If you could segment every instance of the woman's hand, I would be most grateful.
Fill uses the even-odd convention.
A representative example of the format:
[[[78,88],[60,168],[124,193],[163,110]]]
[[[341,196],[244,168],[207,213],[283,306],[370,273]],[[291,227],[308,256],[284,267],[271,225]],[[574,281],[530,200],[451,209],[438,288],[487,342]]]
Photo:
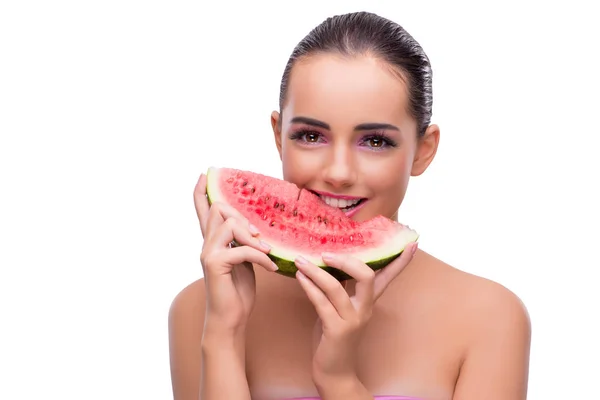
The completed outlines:
[[[323,254],[323,260],[328,265],[345,272],[356,280],[355,294],[349,296],[344,285],[327,272],[301,258],[295,261],[298,268],[297,279],[316,309],[319,319],[316,324],[313,363],[313,377],[317,386],[327,385],[326,381],[341,383],[350,381],[356,389],[356,351],[363,331],[372,314],[374,304],[390,283],[411,261],[417,249],[417,243],[413,243],[395,260],[377,273],[361,261],[348,255],[339,255]]]
[[[204,241],[200,258],[204,274],[206,290],[206,304],[205,331],[217,330],[218,334],[229,333],[236,334],[243,330],[254,305],[255,289],[255,277],[252,263],[274,272],[277,268],[267,255],[270,250],[270,246],[258,239],[259,232],[234,208],[222,203],[213,203],[210,207],[206,195],[206,176],[202,173],[194,191],[194,201]],[[230,246],[235,241],[236,246]]]

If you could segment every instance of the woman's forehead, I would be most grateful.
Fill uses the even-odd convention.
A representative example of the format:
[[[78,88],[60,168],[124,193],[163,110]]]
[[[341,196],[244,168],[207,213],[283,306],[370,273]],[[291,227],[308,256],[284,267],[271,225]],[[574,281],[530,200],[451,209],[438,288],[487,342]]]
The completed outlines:
[[[380,60],[370,57],[347,57],[326,54],[307,58],[294,65],[290,77],[285,108],[289,117],[302,114],[312,117],[331,121],[352,119],[358,121],[366,119],[373,120],[392,120],[396,122],[407,118],[408,93],[404,81],[388,66]]]

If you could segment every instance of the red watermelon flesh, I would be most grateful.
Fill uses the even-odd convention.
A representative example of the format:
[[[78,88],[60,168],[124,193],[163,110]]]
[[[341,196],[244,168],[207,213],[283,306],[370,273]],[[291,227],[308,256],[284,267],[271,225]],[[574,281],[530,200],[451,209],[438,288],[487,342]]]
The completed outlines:
[[[275,178],[252,172],[228,168],[213,168],[208,169],[207,178],[207,190],[209,201],[226,203],[234,207],[246,218],[259,229],[261,239],[273,246],[269,256],[279,267],[279,272],[292,277],[296,270],[294,259],[300,254],[316,265],[324,268],[340,279],[348,278],[346,275],[325,265],[321,257],[322,252],[349,253],[358,258],[374,269],[382,268],[401,254],[407,244],[418,240],[419,234],[406,226],[382,216],[378,216],[363,222],[357,222],[349,218],[338,208],[327,205],[316,195],[305,189],[299,189],[295,184]]]

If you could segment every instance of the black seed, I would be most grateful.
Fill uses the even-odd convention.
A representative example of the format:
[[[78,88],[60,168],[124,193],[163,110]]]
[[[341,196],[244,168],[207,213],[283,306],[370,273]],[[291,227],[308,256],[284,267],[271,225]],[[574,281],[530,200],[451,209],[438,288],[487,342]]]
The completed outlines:
[[[252,189],[251,187],[251,193],[255,193],[256,188],[255,190],[254,186]]]
[[[279,203],[277,202],[275,202],[274,207],[277,208],[279,207]]]
[[[285,204],[281,204],[280,206],[280,210],[283,211],[285,210]]]
[[[274,226],[275,225],[275,221],[271,221],[270,226]]]
[[[298,213],[297,209],[294,209],[293,211],[293,215],[296,216],[298,215]]]
[[[242,186],[246,186],[248,183],[249,182],[245,181],[242,183]]]

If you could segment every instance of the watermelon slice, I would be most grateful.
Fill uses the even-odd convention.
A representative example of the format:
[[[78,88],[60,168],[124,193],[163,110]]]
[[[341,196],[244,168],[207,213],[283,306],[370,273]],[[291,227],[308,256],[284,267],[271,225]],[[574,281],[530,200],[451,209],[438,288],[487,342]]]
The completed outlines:
[[[298,188],[295,184],[275,178],[252,172],[228,168],[220,168],[210,167],[207,174],[207,191],[209,203],[222,202],[233,207],[259,229],[261,239],[273,246],[269,256],[279,268],[279,273],[293,278],[297,269],[294,262],[297,256],[301,255],[311,262],[327,271],[339,280],[351,278],[342,271],[325,265],[321,257],[322,252],[348,253],[358,258],[375,270],[382,268],[398,257],[409,243],[417,241],[419,237],[418,233],[406,226],[382,216],[378,216],[363,222],[357,222],[347,217],[339,208],[329,206],[315,194],[308,190]]]

